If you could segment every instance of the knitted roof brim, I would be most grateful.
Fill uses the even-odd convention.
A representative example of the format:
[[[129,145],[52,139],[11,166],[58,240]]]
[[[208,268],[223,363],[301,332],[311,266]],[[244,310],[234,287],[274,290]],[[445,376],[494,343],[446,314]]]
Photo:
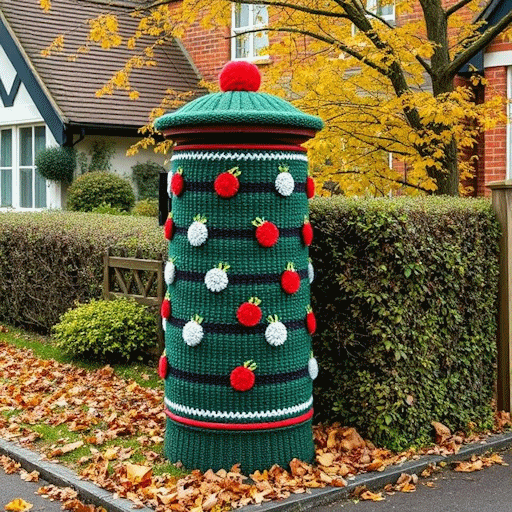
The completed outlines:
[[[269,94],[243,91],[228,91],[230,92],[208,94],[185,105],[176,111],[157,118],[154,123],[155,130],[161,131],[172,128],[185,126],[204,125],[249,124],[271,126],[282,126],[299,127],[318,131],[323,128],[323,122],[320,118],[303,113],[287,101]]]

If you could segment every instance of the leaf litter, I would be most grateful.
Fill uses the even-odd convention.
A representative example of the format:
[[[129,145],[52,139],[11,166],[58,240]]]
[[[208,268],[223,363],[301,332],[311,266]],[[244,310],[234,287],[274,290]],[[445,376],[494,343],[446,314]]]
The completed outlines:
[[[293,459],[288,471],[278,466],[246,476],[242,474],[238,465],[215,472],[194,470],[187,474],[154,474],[153,467],[166,461],[161,454],[164,434],[163,390],[142,387],[133,381],[126,381],[116,376],[110,365],[94,371],[35,357],[31,350],[0,343],[0,365],[3,377],[0,383],[0,413],[0,437],[43,452],[43,456],[50,460],[57,460],[64,455],[86,448],[89,454],[80,457],[75,468],[81,478],[92,481],[117,496],[131,500],[135,508],[145,506],[154,508],[158,512],[214,512],[286,498],[293,494],[308,493],[312,489],[328,486],[345,487],[348,480],[360,473],[383,470],[390,466],[428,454],[444,455],[456,453],[463,442],[475,442],[484,438],[474,434],[469,436],[453,435],[447,427],[437,422],[432,422],[437,444],[429,448],[395,453],[376,446],[361,437],[355,429],[337,424],[315,426],[313,430],[316,450],[315,465]],[[65,509],[80,512],[102,512],[101,508],[83,504],[72,489],[45,486],[38,490],[42,496],[63,501]],[[54,427],[64,426],[75,435],[75,439],[63,438],[49,446],[36,443],[42,435],[33,428],[41,423]],[[417,476],[403,474],[396,483],[385,488],[384,492],[415,492]],[[383,492],[375,493],[365,488],[359,488],[356,493],[357,499],[379,501],[385,498]],[[6,457],[0,457],[0,464],[7,473],[20,471],[19,464]],[[509,417],[497,416],[498,429],[512,425]],[[122,440],[137,440],[137,448],[123,446]],[[492,457],[481,465],[501,462]],[[25,473],[23,477],[36,479],[38,475]]]

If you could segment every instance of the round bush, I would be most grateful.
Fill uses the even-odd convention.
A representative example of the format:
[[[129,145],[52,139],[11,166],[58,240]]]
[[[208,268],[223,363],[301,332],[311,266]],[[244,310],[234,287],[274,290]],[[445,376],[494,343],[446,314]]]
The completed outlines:
[[[134,192],[129,181],[113,173],[105,171],[96,171],[84,174],[74,180],[68,190],[68,199],[67,204],[69,209],[73,211],[89,211],[104,204],[110,205],[111,207],[126,211],[130,210],[133,206],[135,202]]]
[[[138,199],[151,199],[158,198],[159,178],[160,173],[166,170],[156,162],[148,161],[144,163],[138,163],[132,167],[133,178],[136,184],[138,192]]]
[[[147,308],[131,299],[120,298],[110,301],[93,299],[89,303],[79,305],[75,308],[69,310],[60,317],[60,322],[53,326],[53,338],[57,346],[66,353],[76,358],[100,361],[128,361],[147,353],[156,344],[156,331],[155,316],[149,312]]]
[[[45,178],[52,181],[60,181],[68,183],[72,182],[76,165],[76,153],[74,149],[69,147],[51,147],[43,150],[35,157],[35,163],[40,174]]]
[[[158,217],[158,200],[154,199],[146,199],[142,200],[136,202],[131,212],[134,215],[144,216],[151,217]]]

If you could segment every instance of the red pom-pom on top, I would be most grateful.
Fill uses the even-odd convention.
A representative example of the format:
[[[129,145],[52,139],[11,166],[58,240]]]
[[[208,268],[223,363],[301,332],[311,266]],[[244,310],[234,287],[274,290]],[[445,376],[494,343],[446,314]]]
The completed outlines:
[[[259,89],[261,82],[261,76],[258,67],[251,63],[244,61],[231,61],[226,64],[220,74],[219,79],[220,90],[224,92],[231,91],[250,91],[255,92]]]
[[[214,190],[220,197],[225,198],[230,198],[236,195],[239,189],[240,184],[238,178],[240,174],[238,167],[234,167],[234,168],[220,174],[216,179],[214,183]]]

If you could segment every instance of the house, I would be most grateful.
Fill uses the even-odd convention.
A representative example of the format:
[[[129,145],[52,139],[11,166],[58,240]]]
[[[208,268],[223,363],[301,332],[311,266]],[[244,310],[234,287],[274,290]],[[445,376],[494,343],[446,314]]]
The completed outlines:
[[[198,92],[198,72],[178,41],[170,41],[154,50],[157,66],[134,70],[131,80],[134,88],[140,92],[140,99],[132,101],[124,90],[96,99],[95,94],[138,48],[130,52],[126,45],[106,51],[88,43],[88,49],[81,49],[78,58],[71,56],[86,42],[89,27],[87,21],[103,13],[114,12],[118,15],[120,35],[132,35],[139,21],[129,16],[126,9],[109,4],[91,3],[74,0],[54,0],[50,11],[46,14],[36,0],[0,0],[0,210],[10,208],[26,211],[45,208],[59,208],[65,205],[65,189],[60,183],[48,182],[38,174],[34,162],[35,156],[42,148],[56,145],[73,146],[86,154],[98,141],[107,141],[114,145],[112,169],[127,176],[135,163],[150,159],[163,164],[165,157],[150,150],[141,153],[135,157],[126,157],[126,150],[139,139],[138,128],[146,124],[150,110],[158,106],[167,89]],[[58,51],[45,58],[40,54],[60,34],[64,34],[64,51]]]
[[[233,4],[231,29],[213,31],[206,30],[197,23],[190,28],[181,40],[202,76],[207,80],[215,81],[225,62],[234,59],[242,59],[254,62],[264,69],[271,61],[260,51],[268,42],[268,35],[253,33],[243,34],[243,31],[263,30],[268,24],[268,13],[266,7],[249,4]],[[456,83],[473,87],[477,101],[499,93],[503,98],[512,99],[512,42],[503,35],[492,42],[478,55],[473,59],[472,64],[487,80],[487,84],[474,87],[470,84],[468,66],[460,70]],[[472,183],[467,183],[474,188],[473,195],[486,196],[491,195],[486,186],[489,182],[512,178],[512,154],[511,125],[508,123],[487,131],[473,152],[478,158],[475,164],[476,173]],[[367,9],[374,12],[391,25],[399,25],[423,19],[419,2],[397,18],[394,5],[388,3],[381,5],[380,0],[366,0]],[[512,9],[512,0],[491,0],[475,19],[475,13],[467,8],[461,9],[460,14],[464,22],[485,21],[488,25],[494,25],[507,13]],[[390,161],[395,168],[403,170],[403,164],[395,162],[390,154]],[[458,0],[447,0],[446,7],[456,4]],[[512,113],[510,105],[507,112],[509,119]]]

